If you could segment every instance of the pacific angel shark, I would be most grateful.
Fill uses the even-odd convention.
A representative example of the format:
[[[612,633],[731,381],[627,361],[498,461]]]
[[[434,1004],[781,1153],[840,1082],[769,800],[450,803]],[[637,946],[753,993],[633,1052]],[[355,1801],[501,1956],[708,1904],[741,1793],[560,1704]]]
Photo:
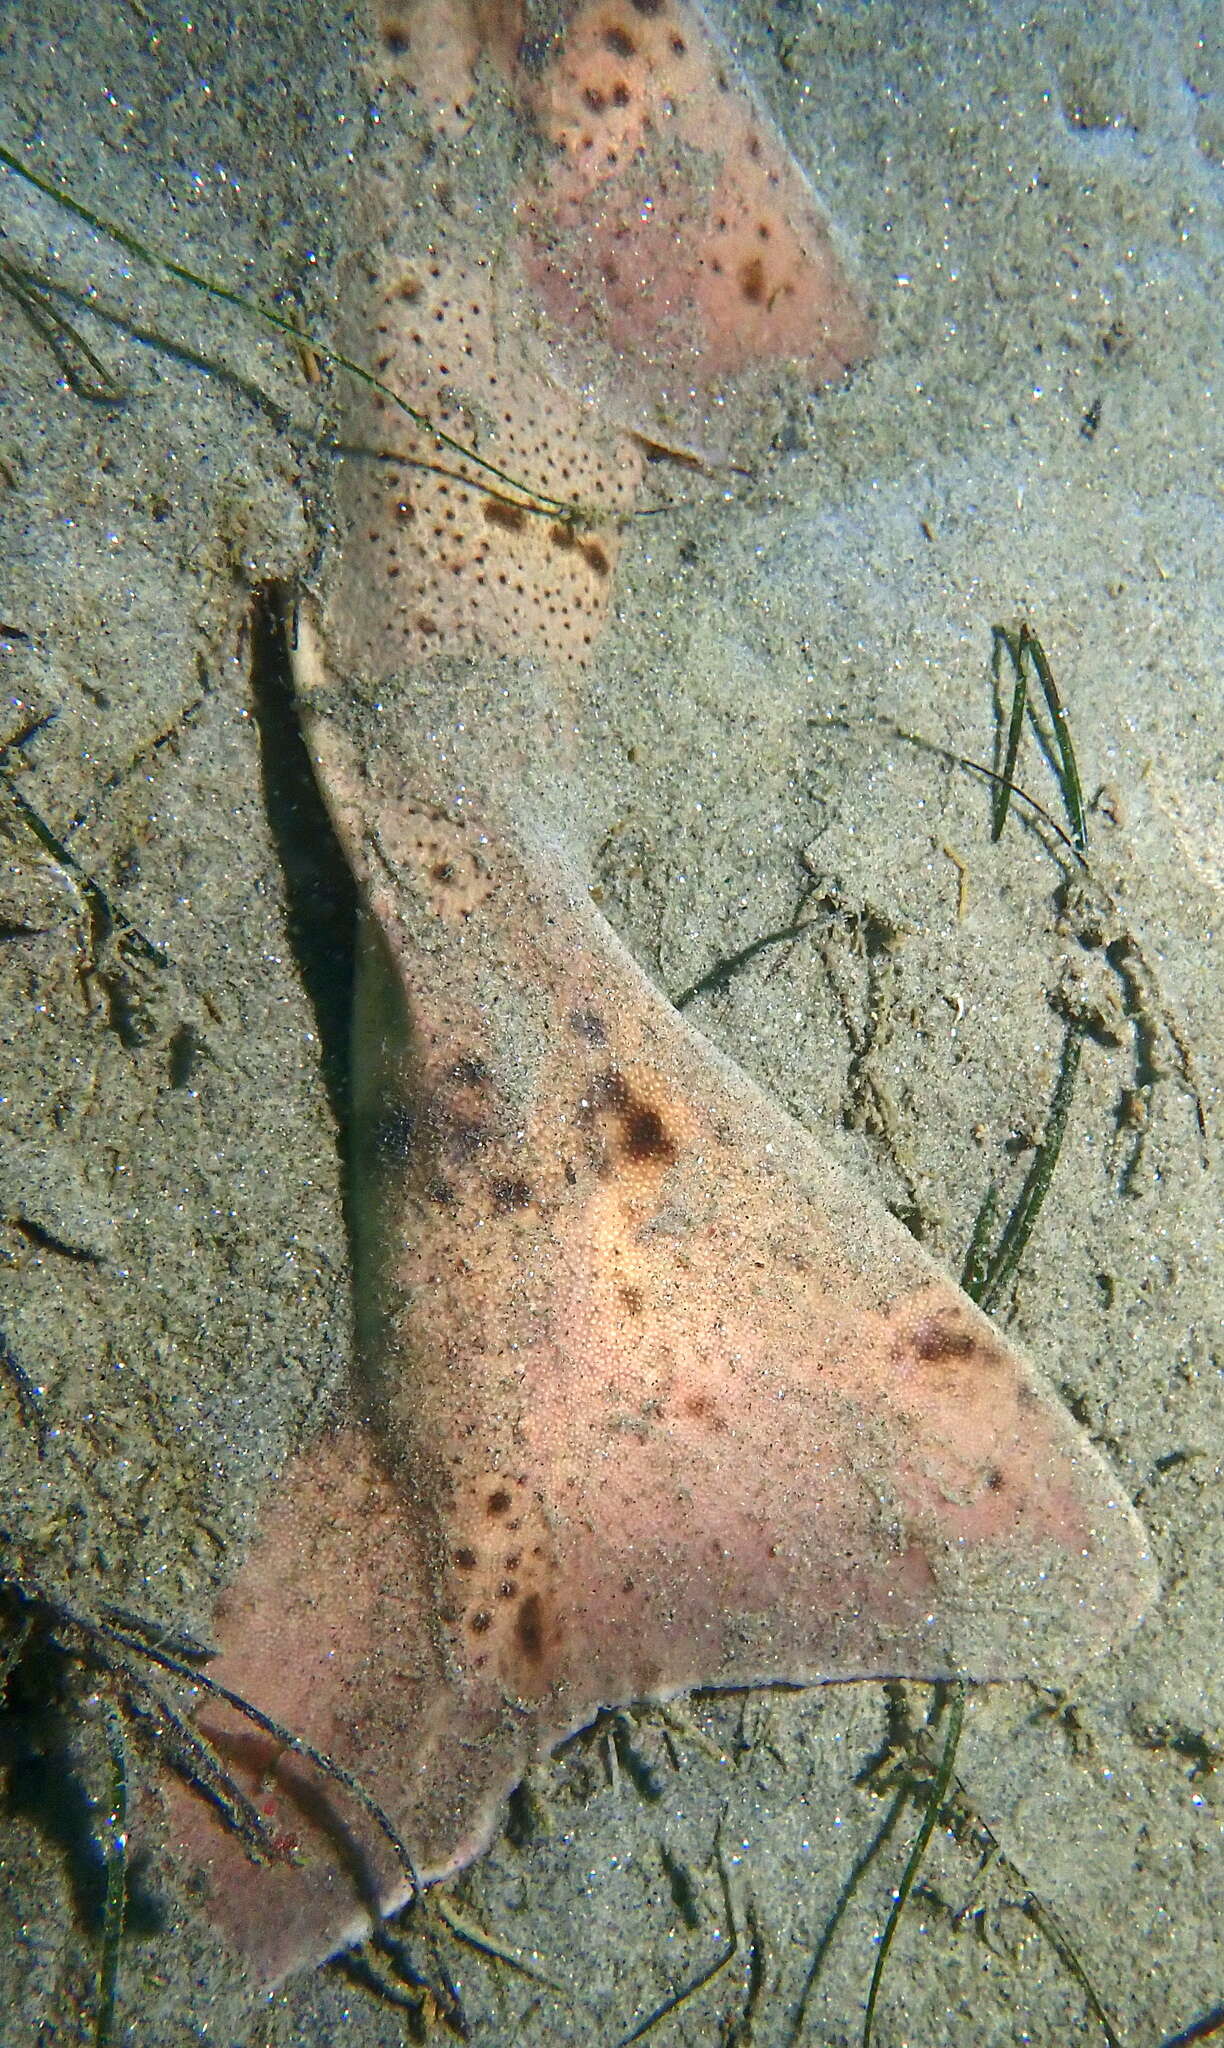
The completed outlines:
[[[544,32],[512,6],[433,0],[380,15],[383,69],[418,99],[403,157],[385,151],[349,203],[351,347],[381,380],[344,419],[332,530],[316,585],[294,610],[293,665],[303,725],[326,801],[361,894],[352,1174],[359,1362],[350,1418],[289,1462],[216,1621],[221,1654],[209,1672],[352,1772],[395,1824],[424,1883],[480,1853],[524,1768],[607,1706],[713,1687],[868,1676],[1057,1674],[1120,1638],[1152,1590],[1143,1533],[1115,1478],[1036,1373],[895,1221],[657,993],[589,900],[566,737],[648,458],[661,448],[710,450],[784,362],[826,382],[869,353],[871,326],[815,199],[694,8],[677,0],[593,0]],[[212,1698],[198,1721],[297,1860],[257,1864],[202,1800],[168,1784],[169,1823],[196,1899],[261,1987],[352,1942],[410,1895],[413,1882],[362,1802]]]

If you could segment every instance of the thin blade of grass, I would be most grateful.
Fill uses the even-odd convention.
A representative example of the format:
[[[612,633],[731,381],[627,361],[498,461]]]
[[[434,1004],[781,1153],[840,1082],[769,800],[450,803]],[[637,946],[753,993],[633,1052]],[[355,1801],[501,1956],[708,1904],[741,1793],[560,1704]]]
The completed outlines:
[[[999,1195],[998,1184],[992,1180],[988,1185],[976,1218],[960,1281],[963,1292],[972,1300],[980,1304],[989,1264],[988,1244],[998,1211]]]
[[[1080,779],[1067,717],[1048,659],[1039,639],[1025,623],[1020,629],[1021,650],[1027,651],[1041,686],[1053,726],[1059,759],[1059,780],[1075,843],[1082,852],[1087,849],[1087,832]]]
[[[297,351],[305,343],[315,354],[386,398],[439,446],[451,450],[521,496],[514,500],[523,510],[571,520],[580,509],[570,502],[530,490],[508,473],[444,431],[361,364],[331,348],[304,330],[292,319],[261,304],[149,247],[130,231],[83,204],[71,192],[34,172],[10,151],[0,146],[0,164],[60,207],[146,265],[158,269],[192,289],[231,307],[245,318],[286,337]]]
[[[740,1933],[728,1876],[722,1851],[721,1822],[715,1840],[715,1852],[729,1933],[728,1944],[721,1954],[682,1990],[666,1999],[655,2008],[634,2028],[617,2042],[616,2048],[632,2048],[665,2020],[687,2005],[734,1960],[740,1949]]]
[[[876,724],[900,741],[962,770],[979,776],[997,788],[1005,780],[998,770],[969,758],[939,743],[887,720],[863,722]],[[1009,796],[1024,805],[1065,847],[1082,869],[1087,870],[1087,860],[1070,835],[1064,830],[1039,801],[1035,799],[1019,784],[1013,782],[1008,785]],[[853,722],[831,719],[825,722],[847,731],[855,730]]]
[[[389,1816],[359,1778],[328,1755],[258,1708],[250,1701],[200,1670],[196,1665],[171,1654],[146,1639],[106,1623],[81,1617],[78,1624],[98,1640],[114,1642],[139,1654],[229,1706],[285,1748],[307,1759],[321,1772],[348,1791],[387,1840],[409,1882],[414,1898],[422,1889],[409,1849]]]
[[[964,1717],[966,1690],[965,1681],[959,1680],[952,1689],[948,1729],[938,1771],[924,1813],[922,1822],[905,1867],[881,1941],[869,1988],[862,2039],[863,2048],[870,2048],[876,2006],[883,1973],[898,1924],[915,1882],[951,1781]]]
[[[1017,1200],[1007,1220],[994,1255],[986,1268],[975,1300],[989,1314],[1014,1276],[1023,1256],[1052,1181],[1064,1137],[1083,1047],[1084,1029],[1077,1024],[1070,1027],[1065,1038],[1059,1074],[1041,1142]]]
[[[857,1857],[841,1889],[813,1953],[788,2038],[788,2048],[797,2048],[805,2029],[808,2008],[815,1993],[837,1930],[873,1863],[891,1839],[910,1801],[909,1789],[903,1785],[896,1793],[886,1817],[867,1848]]]
[[[998,842],[1003,832],[1012,792],[1027,693],[1022,664],[1013,636],[1004,627],[996,626],[992,628],[992,672],[998,685],[1001,653],[1005,649],[1011,660],[1014,672],[1014,686],[1002,769],[993,791],[991,841]]]
[[[80,332],[53,307],[47,285],[30,273],[0,257],[0,283],[21,308],[30,324],[53,355],[63,375],[76,395],[91,402],[119,405],[124,402],[128,394],[86,342]],[[73,359],[73,349],[88,366],[96,382],[91,382]]]

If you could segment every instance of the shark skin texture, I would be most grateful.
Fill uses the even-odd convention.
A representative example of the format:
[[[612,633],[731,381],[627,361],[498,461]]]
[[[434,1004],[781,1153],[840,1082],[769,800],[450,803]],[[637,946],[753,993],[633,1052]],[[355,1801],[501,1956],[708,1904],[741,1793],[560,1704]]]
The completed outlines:
[[[288,1463],[216,1618],[213,1676],[354,1774],[408,1845],[411,1875],[353,1792],[213,1697],[200,1706],[197,1725],[265,1815],[286,1861],[256,1863],[203,1799],[167,1779],[165,1823],[188,1894],[261,1990],[362,1938],[375,1920],[481,1853],[523,1771],[610,1705],[669,1699],[692,1688],[893,1676],[1057,1679],[1120,1642],[1154,1594],[1144,1533],[1116,1478],[1037,1373],[882,1206],[667,1003],[588,897],[568,732],[643,469],[634,432],[573,393],[568,329],[549,378],[540,337],[514,317],[538,259],[510,202],[511,233],[496,260],[452,213],[445,241],[390,220],[364,234],[366,357],[411,406],[516,481],[509,487],[367,392],[352,413],[318,588],[294,608],[290,645],[302,723],[323,795],[361,895],[351,1176],[358,1364],[349,1415]],[[576,11],[571,70],[588,79],[592,48],[621,59],[638,20],[692,46],[695,9],[602,4]],[[832,270],[828,330],[870,332],[845,275]],[[559,126],[532,221],[573,178]],[[566,477],[584,515],[569,521],[531,500]],[[521,95],[526,123],[560,102],[544,73]],[[759,130],[736,100],[734,149]],[[760,342],[754,292],[744,333]]]

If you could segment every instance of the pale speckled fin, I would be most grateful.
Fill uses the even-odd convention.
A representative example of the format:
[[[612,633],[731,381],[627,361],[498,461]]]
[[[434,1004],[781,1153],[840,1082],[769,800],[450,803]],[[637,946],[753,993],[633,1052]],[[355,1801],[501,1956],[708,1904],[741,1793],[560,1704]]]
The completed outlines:
[[[1034,1372],[897,1224],[663,1001],[592,908],[528,853],[410,794],[390,748],[361,761],[326,721],[309,721],[319,772],[369,907],[359,1181],[367,1384],[366,1419],[291,1464],[218,1623],[224,1654],[215,1673],[358,1773],[405,1834],[423,1878],[454,1868],[481,1848],[524,1765],[611,1703],[668,1697],[688,1687],[870,1675],[1054,1676],[1119,1639],[1152,1590],[1140,1526],[1101,1459]],[[351,1803],[291,1759],[259,1795],[309,1859],[301,1869],[255,1869],[237,1844],[188,1820],[190,1856],[208,1872],[211,1914],[264,1983],[344,1943],[406,1890],[387,1852]],[[365,1891],[314,1829],[324,1812],[365,1874]],[[246,1762],[269,1761],[270,1744],[244,1734]],[[215,1741],[229,1716],[201,1715]],[[319,660],[307,635],[298,665]]]
[[[713,1686],[873,1675],[1057,1676],[1118,1640],[1152,1592],[1142,1530],[1105,1465],[1041,1380],[891,1217],[669,1007],[588,902],[574,840],[560,669],[580,678],[601,621],[642,458],[622,429],[705,411],[730,378],[788,355],[825,377],[866,350],[870,328],[796,168],[726,73],[699,11],[682,0],[583,0],[546,65],[523,76],[519,8],[472,0],[379,0],[387,49],[448,34],[431,88],[440,150],[460,147],[484,41],[517,92],[540,170],[531,188],[464,210],[446,167],[436,236],[383,189],[387,218],[362,232],[373,311],[355,346],[420,412],[530,487],[508,490],[384,402],[367,401],[350,436],[320,614],[303,612],[293,657],[316,772],[363,897],[353,1179],[362,1380],[349,1424],[292,1460],[262,1515],[257,1541],[217,1614],[218,1678],[359,1776],[404,1835],[422,1879],[456,1868],[480,1850],[523,1767],[605,1706]],[[169,1783],[170,1828],[195,1897],[261,1986],[346,1944],[410,1888],[384,1839],[352,1796],[212,1701],[199,1719],[300,1861],[257,1867],[204,1803]],[[636,179],[656,180],[673,160],[660,237],[643,231]],[[581,519],[555,518],[532,497],[557,483],[584,505]],[[478,246],[488,219],[511,224],[500,251]]]

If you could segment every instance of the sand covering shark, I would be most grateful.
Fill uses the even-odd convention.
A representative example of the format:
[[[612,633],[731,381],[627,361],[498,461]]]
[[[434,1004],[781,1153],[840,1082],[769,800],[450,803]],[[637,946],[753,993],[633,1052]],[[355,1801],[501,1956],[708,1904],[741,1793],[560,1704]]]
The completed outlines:
[[[782,371],[830,382],[870,354],[872,321],[822,209],[699,11],[681,0],[598,0],[566,10],[427,0],[379,10],[374,69],[416,99],[416,154],[381,156],[350,203],[352,348],[380,379],[348,408],[324,558],[289,618],[296,696],[319,782],[361,895],[351,1171],[358,1363],[349,1416],[288,1463],[217,1616],[214,1676],[353,1773],[395,1824],[412,1871],[345,1787],[212,1698],[198,1724],[258,1805],[285,1860],[256,1862],[203,1799],[167,1783],[168,1828],[193,1899],[263,1988],[361,1938],[376,1918],[480,1854],[524,1769],[611,1704],[666,1700],[691,1688],[877,1676],[1056,1676],[1120,1640],[1153,1591],[1144,1535],[1114,1475],[1037,1374],[887,1211],[669,1005],[593,906],[585,877],[569,708],[595,653],[642,480],[660,449],[710,455]],[[514,139],[492,171],[481,128],[495,115]]]

